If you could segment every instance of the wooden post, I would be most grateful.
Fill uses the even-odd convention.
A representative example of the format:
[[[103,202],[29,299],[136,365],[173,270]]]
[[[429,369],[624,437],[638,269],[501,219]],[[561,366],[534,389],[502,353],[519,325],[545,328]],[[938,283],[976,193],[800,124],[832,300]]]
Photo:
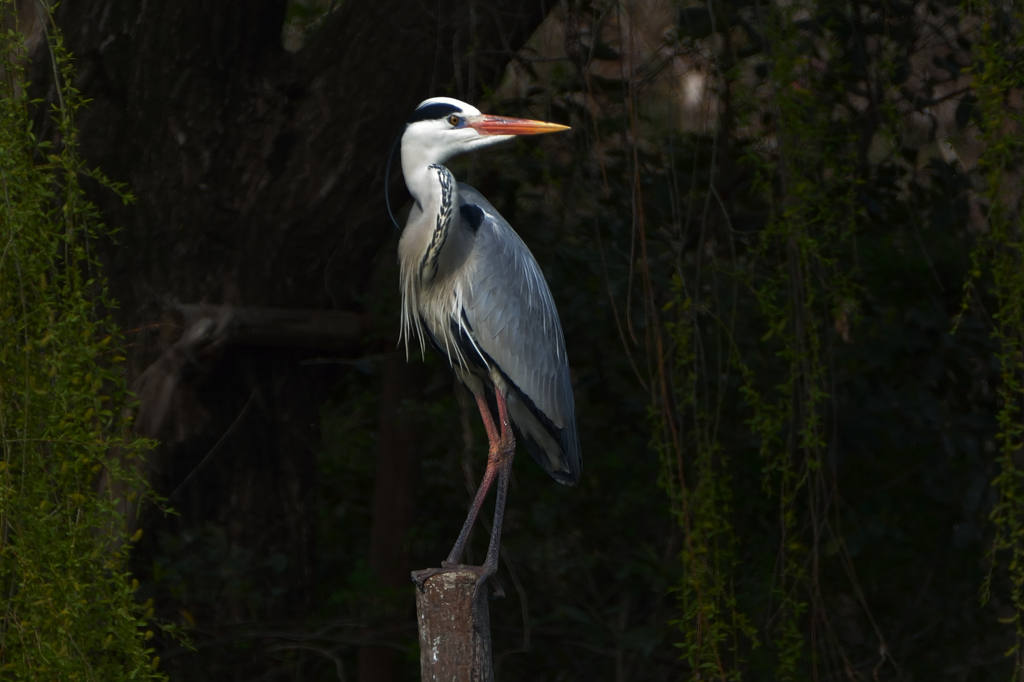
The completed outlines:
[[[486,585],[478,586],[478,573],[468,568],[452,568],[435,573],[422,582],[422,587],[418,587],[416,601],[418,620],[422,682],[493,682],[493,675],[487,592]],[[414,581],[420,572],[413,572]]]

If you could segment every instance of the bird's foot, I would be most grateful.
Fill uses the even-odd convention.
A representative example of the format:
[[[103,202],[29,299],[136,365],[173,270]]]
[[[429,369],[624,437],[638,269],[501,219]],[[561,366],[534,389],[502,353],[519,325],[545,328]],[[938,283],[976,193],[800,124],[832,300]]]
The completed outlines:
[[[448,572],[451,567],[445,566],[441,568],[431,568],[413,571],[411,573],[412,581],[422,590],[427,580],[437,575]]]
[[[496,575],[497,567],[488,567],[486,564],[482,566],[475,566],[446,562],[442,562],[442,567],[446,569],[469,569],[478,575],[478,588],[486,580],[490,581],[492,588],[491,600],[505,597],[505,592]]]
[[[489,598],[492,600],[500,599],[505,597],[505,592],[496,575],[497,570],[497,566],[488,566],[486,563],[481,566],[470,566],[460,565],[459,568],[472,570],[477,576],[477,582],[476,589],[480,590],[485,582],[490,582],[492,588],[492,592]]]
[[[474,573],[477,577],[476,589],[480,590],[484,582],[490,581],[492,588],[491,600],[505,597],[505,592],[496,576],[496,567],[478,566],[442,562],[442,568],[432,568],[415,571],[411,574],[413,582],[422,590],[427,580],[435,576],[449,572],[466,571]]]

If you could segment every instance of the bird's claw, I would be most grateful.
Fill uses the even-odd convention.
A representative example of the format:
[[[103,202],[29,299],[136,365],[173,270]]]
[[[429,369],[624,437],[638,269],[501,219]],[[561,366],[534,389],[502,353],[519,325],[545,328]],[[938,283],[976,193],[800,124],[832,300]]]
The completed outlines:
[[[490,580],[492,588],[492,593],[489,598],[492,600],[500,599],[506,597],[505,591],[495,575],[490,575]]]

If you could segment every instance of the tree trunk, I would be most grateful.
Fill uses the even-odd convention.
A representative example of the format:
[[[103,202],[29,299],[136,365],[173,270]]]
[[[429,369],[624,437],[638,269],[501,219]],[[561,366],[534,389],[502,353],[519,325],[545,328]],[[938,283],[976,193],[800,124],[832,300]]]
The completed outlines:
[[[407,413],[408,402],[421,398],[425,374],[423,365],[408,363],[404,357],[392,356],[385,362],[380,400],[374,497],[368,564],[378,586],[387,590],[408,588],[411,565],[407,549],[407,539],[415,516],[416,476],[419,467],[416,424]],[[359,681],[364,682],[397,682],[404,679],[404,658],[397,649],[380,646],[362,646],[359,652]],[[385,616],[390,620],[411,618],[411,603],[403,610]]]

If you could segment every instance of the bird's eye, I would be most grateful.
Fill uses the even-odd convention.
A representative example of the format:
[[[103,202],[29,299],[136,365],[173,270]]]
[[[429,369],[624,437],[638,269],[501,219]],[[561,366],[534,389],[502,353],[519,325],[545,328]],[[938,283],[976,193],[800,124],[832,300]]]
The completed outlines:
[[[453,126],[457,126],[461,120],[459,116],[452,114],[447,119],[449,124]]]

